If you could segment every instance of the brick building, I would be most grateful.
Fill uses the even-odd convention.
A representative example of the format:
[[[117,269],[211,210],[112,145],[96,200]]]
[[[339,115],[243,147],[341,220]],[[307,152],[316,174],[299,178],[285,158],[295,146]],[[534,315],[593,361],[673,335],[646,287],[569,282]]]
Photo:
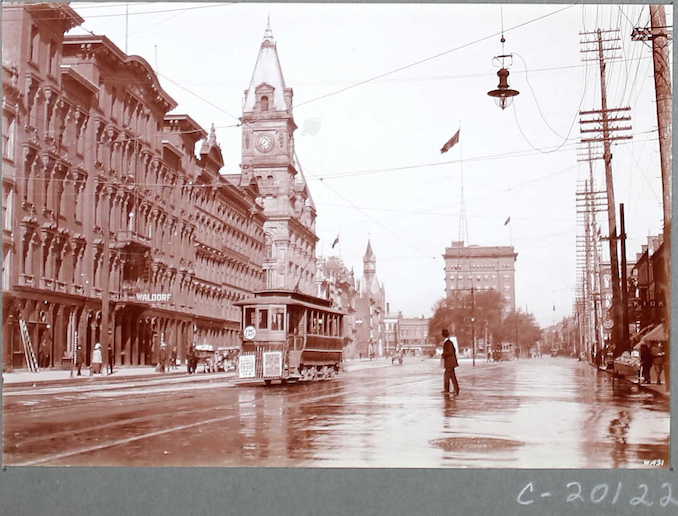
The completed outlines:
[[[443,257],[445,261],[445,291],[447,297],[453,296],[456,291],[468,292],[472,287],[476,290],[485,290],[494,289],[502,295],[506,302],[505,312],[515,311],[515,263],[517,255],[512,246],[465,246],[463,242],[453,241],[451,247],[445,249]]]
[[[67,4],[25,4],[3,6],[3,264],[2,279],[5,367],[12,369],[26,366],[20,328],[24,323],[34,349],[45,367],[62,367],[70,365],[76,340],[82,346],[87,364],[95,342],[113,345],[116,364],[155,364],[160,342],[176,350],[180,359],[191,344],[211,344],[214,348],[238,345],[239,312],[231,303],[264,286],[265,219],[256,182],[247,173],[240,177],[219,176],[223,161],[213,130],[209,134],[187,115],[168,114],[177,104],[160,86],[156,74],[143,58],[127,55],[104,36],[64,36],[65,32],[84,21]],[[197,156],[194,147],[202,139]]]

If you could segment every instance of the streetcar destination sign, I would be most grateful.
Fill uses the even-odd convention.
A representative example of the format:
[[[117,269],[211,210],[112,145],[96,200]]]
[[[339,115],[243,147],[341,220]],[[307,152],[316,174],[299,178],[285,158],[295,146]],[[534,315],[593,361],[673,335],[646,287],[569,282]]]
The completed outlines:
[[[256,331],[255,327],[250,325],[250,326],[245,327],[243,334],[244,338],[247,340],[252,340],[254,339],[256,335]]]

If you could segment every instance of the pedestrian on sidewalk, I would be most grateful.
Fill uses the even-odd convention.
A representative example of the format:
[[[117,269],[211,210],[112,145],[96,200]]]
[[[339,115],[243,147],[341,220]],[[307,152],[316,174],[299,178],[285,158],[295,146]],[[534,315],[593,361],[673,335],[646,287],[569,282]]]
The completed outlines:
[[[108,371],[108,375],[113,374],[114,370],[114,354],[113,347],[110,343],[107,349]]]
[[[653,345],[651,349],[651,353],[653,358],[653,368],[655,371],[656,384],[660,385],[662,384],[661,379],[664,369],[664,359],[665,355],[662,343],[658,342]]]
[[[163,342],[160,346],[159,355],[159,363],[158,365],[160,372],[164,373],[165,372],[166,364],[167,357],[166,346]]]
[[[186,360],[187,372],[188,374],[192,374],[193,349],[189,348],[186,354]]]
[[[653,358],[650,349],[646,343],[642,343],[640,349],[641,376],[643,383],[651,383],[651,369]]]
[[[447,329],[442,329],[443,347],[442,360],[444,368],[444,387],[443,392],[448,393],[449,391],[449,384],[451,380],[454,387],[454,394],[458,396],[460,390],[457,378],[456,379],[455,368],[458,367],[458,363],[455,346],[449,337],[449,333]]]
[[[76,345],[75,354],[75,363],[77,370],[77,376],[81,376],[81,371],[83,360],[83,355],[82,346],[79,344]]]
[[[170,363],[170,368],[173,369],[177,369],[177,353],[176,348],[173,347],[171,352]]]
[[[97,342],[95,345],[92,356],[92,374],[100,374],[103,361],[102,348],[101,344]]]

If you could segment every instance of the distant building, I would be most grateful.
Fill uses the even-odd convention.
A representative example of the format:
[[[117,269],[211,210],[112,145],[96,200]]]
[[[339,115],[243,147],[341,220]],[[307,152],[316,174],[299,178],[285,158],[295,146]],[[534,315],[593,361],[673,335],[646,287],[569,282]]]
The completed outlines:
[[[372,355],[383,356],[385,351],[384,320],[386,313],[385,291],[383,286],[378,280],[376,273],[376,257],[368,240],[366,252],[363,258],[363,276],[358,285],[359,296],[356,303],[357,313],[356,325],[358,344],[358,352],[360,356],[367,356]]]
[[[662,319],[663,307],[666,302],[664,260],[664,246],[661,237],[648,237],[648,244],[642,246],[642,252],[636,255],[636,262],[633,266],[632,279],[628,298],[632,300],[633,308],[630,322],[637,324],[636,332],[660,323]]]
[[[512,246],[465,246],[464,242],[453,241],[451,247],[445,249],[445,289],[447,297],[451,297],[458,293],[467,293],[473,288],[478,291],[494,289],[502,295],[506,302],[505,312],[515,311],[515,263],[517,255]]]
[[[418,350],[425,351],[436,347],[429,337],[429,325],[430,319],[422,316],[418,318],[406,318],[401,316],[399,319],[399,339],[401,348],[405,350]]]
[[[399,321],[403,314],[399,313],[391,312],[389,303],[386,304],[386,313],[384,317],[384,332],[385,352],[386,356],[391,354],[400,348],[400,326]]]
[[[316,296],[332,300],[332,308],[340,310],[345,313],[343,324],[343,335],[345,340],[344,353],[344,358],[351,358],[358,355],[356,347],[357,340],[356,333],[356,306],[358,294],[353,270],[349,271],[340,258],[335,256],[329,257],[319,257],[316,263]]]

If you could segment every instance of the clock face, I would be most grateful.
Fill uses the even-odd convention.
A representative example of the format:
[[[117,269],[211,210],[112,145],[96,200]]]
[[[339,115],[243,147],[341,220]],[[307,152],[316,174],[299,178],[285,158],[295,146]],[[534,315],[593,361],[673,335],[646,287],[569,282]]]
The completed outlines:
[[[258,150],[265,153],[271,151],[273,147],[273,138],[269,135],[262,135],[257,138],[256,142],[256,146]]]

